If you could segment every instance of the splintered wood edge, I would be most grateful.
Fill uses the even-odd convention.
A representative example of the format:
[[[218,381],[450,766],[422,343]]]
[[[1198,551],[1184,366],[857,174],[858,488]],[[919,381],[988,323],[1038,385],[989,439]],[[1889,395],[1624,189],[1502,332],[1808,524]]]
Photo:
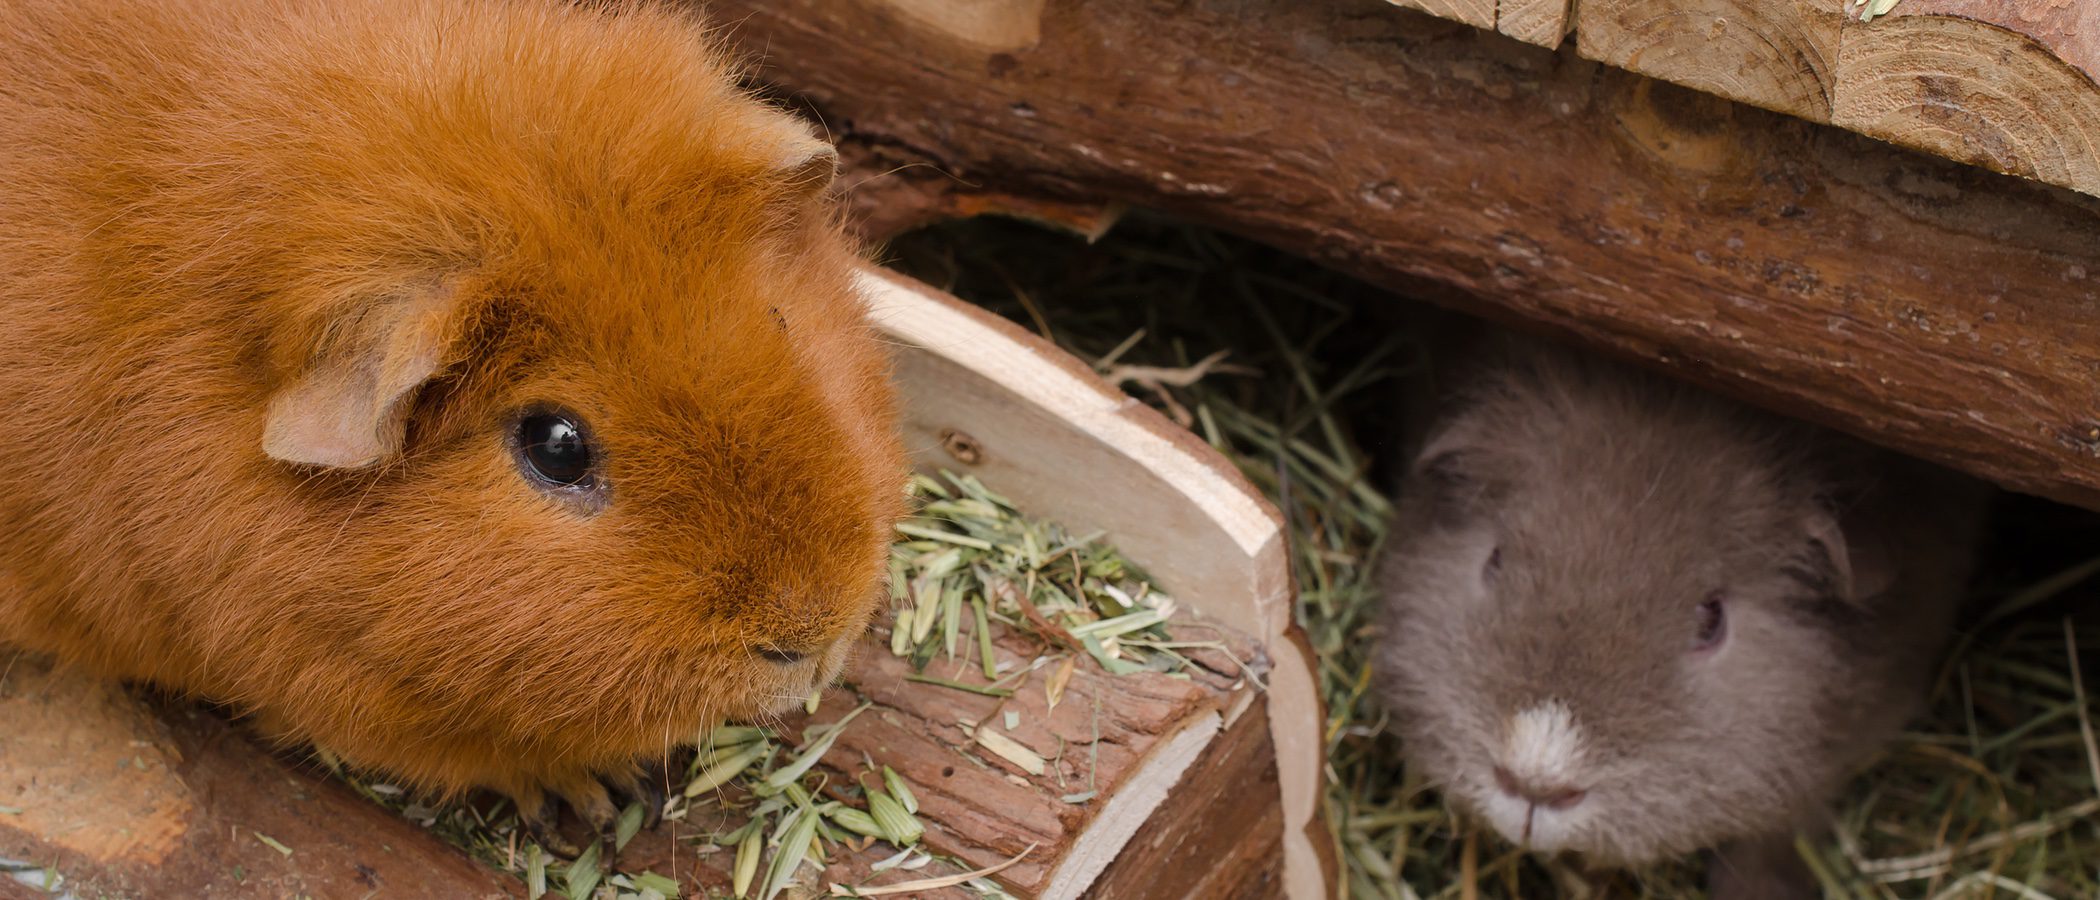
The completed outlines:
[[[1088,367],[1053,345],[996,316],[902,276],[869,265],[859,279],[875,326],[907,348],[937,357],[1018,396],[1127,460],[1133,471],[1166,490],[1159,496],[1126,499],[1176,504],[1203,519],[1229,538],[1248,577],[1236,587],[1175,594],[1210,618],[1261,640],[1272,664],[1266,687],[1283,814],[1286,894],[1294,898],[1325,898],[1333,895],[1315,836],[1325,834],[1316,818],[1323,758],[1320,737],[1324,715],[1306,648],[1293,623],[1287,540],[1280,517],[1229,462],[1187,431],[1100,380]],[[1070,483],[1060,489],[1076,495],[1101,489],[1100,471],[1057,472]],[[1155,569],[1162,560],[1147,559],[1143,541],[1119,540],[1120,547],[1139,565]],[[1003,484],[994,486],[1031,508],[1040,504]],[[1141,517],[1155,514],[1142,502],[1132,502],[1130,513]]]
[[[1040,894],[1040,900],[1074,900],[1086,890],[1165,800],[1168,792],[1209,745],[1222,726],[1222,717],[1215,711],[1188,719],[1180,730],[1156,745],[1134,772],[1130,773],[1091,824],[1061,859]]]

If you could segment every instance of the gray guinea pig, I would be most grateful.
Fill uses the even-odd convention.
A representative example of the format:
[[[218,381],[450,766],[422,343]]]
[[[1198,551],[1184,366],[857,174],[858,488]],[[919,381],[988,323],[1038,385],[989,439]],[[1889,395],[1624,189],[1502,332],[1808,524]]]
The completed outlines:
[[[1919,709],[1966,583],[1987,488],[1970,480],[1648,375],[1538,344],[1505,340],[1490,348],[1429,428],[1408,471],[1383,572],[1384,626],[1375,663],[1409,763],[1443,791],[1448,801],[1517,843],[1607,866],[1638,866],[1707,847],[1720,850],[1708,874],[1717,897],[1796,896],[1810,891],[1791,836],[1818,823],[1835,790]]]

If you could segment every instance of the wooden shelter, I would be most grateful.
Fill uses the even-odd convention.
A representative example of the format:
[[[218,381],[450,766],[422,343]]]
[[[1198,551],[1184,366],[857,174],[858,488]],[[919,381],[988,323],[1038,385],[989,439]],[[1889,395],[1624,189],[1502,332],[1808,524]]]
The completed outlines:
[[[1199,0],[711,0],[705,5],[771,89],[825,122],[854,172],[845,180],[857,223],[875,239],[944,218],[990,212],[1031,217],[1095,235],[1125,206],[1144,206],[1247,235],[1426,299],[1640,360],[1731,394],[2040,495],[2100,509],[2100,20],[2091,0],[1903,0],[1868,22],[1849,0],[1403,0]],[[927,790],[930,845],[971,865],[1042,847],[1004,881],[1027,896],[1325,896],[1335,879],[1317,808],[1322,721],[1303,640],[1290,625],[1284,537],[1271,511],[1215,455],[1043,343],[912,284],[870,273],[885,326],[904,345],[913,442],[923,462],[971,467],[1031,509],[1113,533],[1129,553],[1263,662],[1259,692],[1215,670],[1181,684],[1119,684],[1123,749],[1102,806],[1076,816],[1020,772]],[[0,736],[0,782],[36,802],[0,817],[0,856],[51,863],[113,894],[360,897],[389,886],[430,896],[490,896],[517,890],[400,820],[250,747],[222,722],[29,665],[0,680],[0,708],[16,726]],[[984,712],[950,696],[930,705],[874,688],[884,726],[858,735],[917,761],[952,749],[954,721]],[[714,856],[684,878],[717,886],[726,860]],[[983,816],[982,797],[997,796],[1012,820]],[[871,745],[841,742],[840,770]],[[667,835],[637,849],[676,855]],[[861,676],[886,684],[875,652]],[[0,899],[28,894],[0,877]],[[938,764],[913,776],[940,785]]]

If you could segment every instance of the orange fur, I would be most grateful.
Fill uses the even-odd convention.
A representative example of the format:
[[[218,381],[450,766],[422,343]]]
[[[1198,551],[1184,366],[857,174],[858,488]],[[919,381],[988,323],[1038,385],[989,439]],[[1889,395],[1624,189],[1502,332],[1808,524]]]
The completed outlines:
[[[884,358],[851,287],[853,251],[794,166],[808,133],[737,90],[722,55],[689,17],[650,5],[586,6],[507,0],[16,0],[0,5],[0,394],[11,452],[0,472],[0,573],[22,588],[0,596],[0,636],[106,674],[188,690],[254,713],[273,730],[439,791],[489,785],[528,802],[658,754],[720,718],[762,715],[834,675],[873,611],[904,470]],[[263,452],[270,399],[352,345],[386,311],[436,290],[444,300],[411,337],[443,351],[437,373],[405,400],[406,430],[375,467],[289,466]],[[505,443],[508,417],[536,402],[578,411],[601,441],[609,500],[596,513],[560,503],[522,477]],[[752,653],[761,644],[814,648],[815,660],[783,666]]]

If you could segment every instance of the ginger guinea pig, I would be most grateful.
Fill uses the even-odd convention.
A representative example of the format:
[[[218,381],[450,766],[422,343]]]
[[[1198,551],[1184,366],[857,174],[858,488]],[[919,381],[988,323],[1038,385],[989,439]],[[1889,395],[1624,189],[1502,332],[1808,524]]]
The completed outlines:
[[[436,791],[497,788],[531,814],[552,794],[603,817],[601,778],[624,778],[711,722],[767,714],[833,677],[877,607],[891,522],[902,513],[905,471],[884,354],[855,292],[856,254],[822,201],[836,155],[797,121],[746,96],[698,21],[658,5],[485,0],[16,0],[0,6],[0,398],[20,464],[0,469],[0,638],[103,673],[202,695],[254,714],[264,728]]]
[[[1706,847],[1721,850],[1709,872],[1717,897],[1814,896],[1791,840],[1796,828],[1814,828],[1836,789],[1919,709],[1963,591],[1986,489],[1965,479],[1654,377],[1544,346],[1511,342],[1491,350],[1429,431],[1405,482],[1384,568],[1384,628],[1375,663],[1408,760],[1455,805],[1516,843],[1608,866],[1641,865]]]

